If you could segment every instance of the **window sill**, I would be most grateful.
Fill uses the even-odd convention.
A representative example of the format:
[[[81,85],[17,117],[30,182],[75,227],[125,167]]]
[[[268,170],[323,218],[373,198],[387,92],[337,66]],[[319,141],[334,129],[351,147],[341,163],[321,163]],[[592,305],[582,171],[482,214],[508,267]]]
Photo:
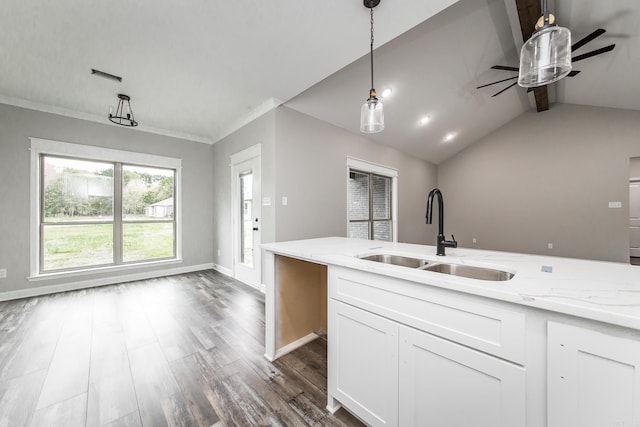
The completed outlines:
[[[48,280],[71,277],[83,276],[109,272],[116,272],[132,270],[139,268],[161,266],[180,264],[184,261],[180,258],[176,259],[158,261],[154,261],[132,264],[112,266],[102,267],[97,267],[79,270],[50,273],[37,274],[27,277],[27,280],[32,282]]]

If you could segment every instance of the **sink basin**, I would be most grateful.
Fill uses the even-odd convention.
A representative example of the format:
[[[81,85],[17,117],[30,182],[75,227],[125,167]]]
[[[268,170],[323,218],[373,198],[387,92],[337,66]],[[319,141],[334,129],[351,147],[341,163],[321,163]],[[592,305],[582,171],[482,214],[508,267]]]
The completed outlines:
[[[408,257],[397,255],[386,254],[382,253],[359,257],[362,259],[382,263],[389,264],[428,271],[486,281],[506,281],[512,279],[514,274],[510,272],[494,269],[469,265],[445,263],[439,261],[432,261],[419,258]]]
[[[493,281],[504,281],[509,280],[515,275],[512,273],[500,270],[474,266],[456,264],[439,263],[425,266],[424,270],[469,278],[480,280]]]
[[[385,254],[377,254],[373,255],[367,256],[361,258],[361,259],[373,261],[383,263],[390,264],[412,268],[418,268],[423,267],[429,264],[429,261],[416,258]]]

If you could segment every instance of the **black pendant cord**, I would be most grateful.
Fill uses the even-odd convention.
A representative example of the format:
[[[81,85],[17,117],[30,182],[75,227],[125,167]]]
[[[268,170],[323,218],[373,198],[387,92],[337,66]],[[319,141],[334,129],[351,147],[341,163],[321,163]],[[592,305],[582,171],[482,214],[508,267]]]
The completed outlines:
[[[547,0],[543,0],[543,17],[544,15],[543,27],[548,25],[549,23],[549,14],[547,6]]]
[[[374,91],[374,77],[373,72],[374,74],[373,63],[373,54],[374,32],[374,27],[373,8],[373,4],[370,10],[370,20],[371,28],[370,49],[370,56],[371,78],[371,91]]]

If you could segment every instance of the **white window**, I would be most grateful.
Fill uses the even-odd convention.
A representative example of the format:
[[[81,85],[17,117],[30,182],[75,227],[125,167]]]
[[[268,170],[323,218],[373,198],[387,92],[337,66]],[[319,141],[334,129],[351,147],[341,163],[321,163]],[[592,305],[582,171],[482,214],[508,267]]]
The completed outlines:
[[[347,166],[348,174],[347,178],[348,210],[347,214],[348,222],[348,237],[376,240],[396,241],[397,231],[397,170],[352,158],[347,158]]]
[[[172,158],[31,138],[32,174],[31,192],[32,208],[31,276],[36,277],[51,274],[60,274],[152,262],[173,261],[180,259],[180,186],[181,160]]]

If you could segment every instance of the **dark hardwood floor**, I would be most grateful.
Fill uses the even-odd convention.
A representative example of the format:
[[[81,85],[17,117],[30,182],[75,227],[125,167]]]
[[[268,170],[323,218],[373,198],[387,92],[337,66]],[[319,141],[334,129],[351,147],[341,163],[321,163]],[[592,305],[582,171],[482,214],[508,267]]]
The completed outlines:
[[[326,340],[318,339],[272,363],[264,359],[264,295],[246,285],[212,271],[194,273],[0,303],[0,426],[318,426],[361,426],[360,422],[342,409],[333,416],[326,411]]]

